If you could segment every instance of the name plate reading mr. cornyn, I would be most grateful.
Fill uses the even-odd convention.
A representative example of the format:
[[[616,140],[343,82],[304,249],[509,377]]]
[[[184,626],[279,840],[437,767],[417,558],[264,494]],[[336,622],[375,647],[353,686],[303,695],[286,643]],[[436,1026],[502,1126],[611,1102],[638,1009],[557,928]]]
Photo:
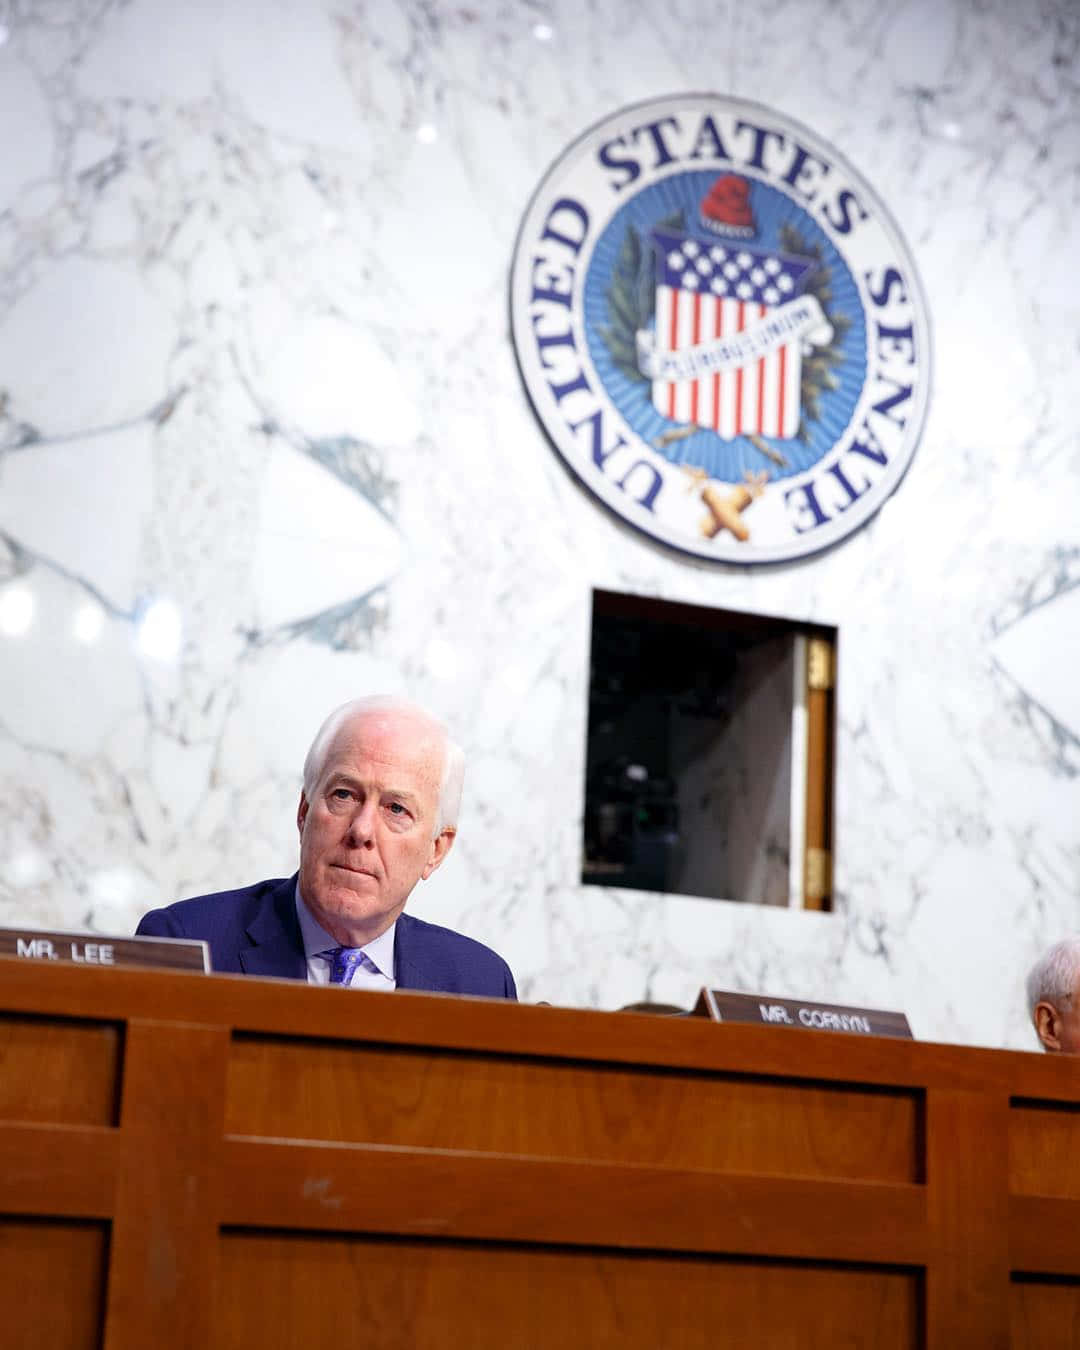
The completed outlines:
[[[906,1016],[902,1013],[780,998],[769,996],[706,989],[702,989],[692,1013],[719,1021],[795,1027],[859,1035],[873,1035],[912,1039],[912,1034]]]
[[[0,956],[42,961],[62,961],[82,965],[102,967],[155,968],[204,973],[210,972],[208,945],[199,940],[146,937],[106,937],[101,935],[14,929],[0,929]]]

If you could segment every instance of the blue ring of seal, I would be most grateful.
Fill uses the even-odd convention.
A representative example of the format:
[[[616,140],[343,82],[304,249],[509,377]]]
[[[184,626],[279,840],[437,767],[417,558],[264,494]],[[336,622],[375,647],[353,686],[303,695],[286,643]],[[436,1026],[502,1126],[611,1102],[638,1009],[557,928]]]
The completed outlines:
[[[843,435],[855,412],[867,375],[866,318],[858,287],[845,260],[815,218],[784,192],[745,173],[757,232],[753,239],[724,241],[710,235],[699,219],[699,206],[719,173],[716,169],[675,173],[638,191],[620,206],[598,238],[584,283],[584,326],[589,355],[608,397],[632,431],[673,464],[704,469],[711,478],[731,482],[769,466],[771,478],[784,478],[804,472],[830,452]],[[663,445],[660,438],[677,426],[653,407],[650,382],[644,375],[632,377],[616,362],[604,336],[614,321],[609,293],[629,230],[637,231],[641,269],[634,282],[638,287],[654,285],[653,251],[648,239],[650,230],[681,215],[684,231],[706,245],[719,242],[766,251],[791,252],[781,246],[781,230],[785,225],[797,232],[807,249],[818,249],[828,276],[827,314],[846,317],[849,327],[833,344],[840,356],[829,372],[836,385],[819,389],[816,419],[802,415],[807,439],[759,438],[783,456],[786,466],[767,465],[760,451],[745,435],[726,440],[704,428]]]

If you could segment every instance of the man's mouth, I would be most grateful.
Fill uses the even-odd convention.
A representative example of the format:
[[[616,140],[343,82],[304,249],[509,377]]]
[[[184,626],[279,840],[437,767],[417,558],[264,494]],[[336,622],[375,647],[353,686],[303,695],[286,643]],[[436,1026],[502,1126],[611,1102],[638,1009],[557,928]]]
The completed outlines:
[[[367,876],[374,878],[375,874],[371,869],[354,867],[347,864],[330,864],[331,867],[337,870],[342,870],[352,874]]]

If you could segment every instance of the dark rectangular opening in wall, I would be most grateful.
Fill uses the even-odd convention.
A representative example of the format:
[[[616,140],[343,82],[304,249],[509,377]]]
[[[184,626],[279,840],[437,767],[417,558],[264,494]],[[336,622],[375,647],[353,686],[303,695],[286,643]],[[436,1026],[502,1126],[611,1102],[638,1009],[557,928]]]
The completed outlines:
[[[784,619],[598,591],[593,594],[582,881],[586,883],[773,905],[826,909],[831,908],[833,763],[836,629]]]

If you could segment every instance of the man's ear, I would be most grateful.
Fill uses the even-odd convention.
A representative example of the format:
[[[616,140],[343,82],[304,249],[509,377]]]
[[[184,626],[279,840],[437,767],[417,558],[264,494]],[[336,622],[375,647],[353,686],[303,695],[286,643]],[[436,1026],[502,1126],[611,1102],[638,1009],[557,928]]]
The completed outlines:
[[[421,878],[425,880],[439,867],[450,850],[456,836],[456,827],[444,827],[432,842],[432,851],[428,862],[421,874]]]
[[[309,803],[303,790],[300,795],[297,814],[297,824],[299,833],[302,836],[305,821],[309,808]]]
[[[1039,1039],[1045,1049],[1058,1052],[1061,1048],[1060,1033],[1060,1015],[1054,1005],[1047,1001],[1041,1001],[1035,1005],[1034,1014],[1034,1020]]]

